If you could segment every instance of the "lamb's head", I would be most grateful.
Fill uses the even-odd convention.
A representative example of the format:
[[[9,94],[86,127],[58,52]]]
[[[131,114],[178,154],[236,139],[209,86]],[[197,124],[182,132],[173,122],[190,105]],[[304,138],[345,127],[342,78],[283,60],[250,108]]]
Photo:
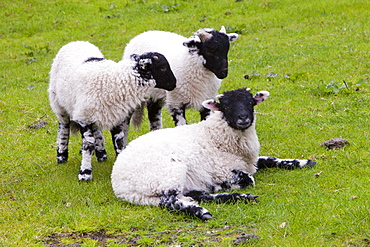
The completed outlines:
[[[195,52],[202,56],[204,60],[203,62],[205,67],[216,75],[220,79],[227,77],[228,71],[228,54],[230,43],[234,41],[238,38],[238,34],[234,33],[226,34],[226,30],[223,26],[220,31],[218,31],[211,29],[199,29],[193,36],[183,43],[184,46],[188,47],[190,52],[195,53]]]
[[[230,127],[239,130],[244,130],[250,127],[254,121],[254,106],[262,102],[269,96],[269,92],[265,91],[260,91],[254,96],[251,94],[249,89],[236,89],[238,90],[229,91],[217,97],[219,102],[215,101],[214,99],[208,100],[203,102],[203,106],[208,109],[216,111],[220,111],[223,113],[223,117]]]
[[[135,54],[131,54],[131,59],[135,61],[135,65],[134,68],[138,73],[141,78],[145,80],[154,79],[156,83],[155,87],[158,88],[164,89],[168,91],[172,91],[176,86],[176,78],[173,73],[167,60],[164,55],[156,52],[148,52],[141,55]]]

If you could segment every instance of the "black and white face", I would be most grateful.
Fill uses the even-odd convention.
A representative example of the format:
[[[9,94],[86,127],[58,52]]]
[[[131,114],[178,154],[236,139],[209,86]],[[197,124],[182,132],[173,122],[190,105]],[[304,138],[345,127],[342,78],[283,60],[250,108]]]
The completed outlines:
[[[156,52],[150,52],[140,55],[135,54],[131,55],[131,58],[138,62],[135,67],[142,78],[147,80],[150,79],[154,79],[156,83],[156,88],[164,89],[168,91],[172,91],[176,86],[176,78],[173,73],[167,60],[164,55]]]
[[[223,117],[230,127],[239,130],[246,130],[253,124],[254,120],[254,106],[260,103],[266,99],[269,95],[268,91],[264,91],[258,92],[254,97],[248,90],[244,89],[236,89],[236,90],[225,92],[223,95],[219,96],[219,103],[214,100],[208,100],[203,102],[203,106],[211,110],[220,111],[223,113]]]
[[[240,130],[244,130],[250,127],[254,121],[254,106],[256,105],[252,94],[246,90],[238,90],[236,91],[226,92],[219,100],[220,102],[219,109],[224,114],[224,118],[227,122],[230,127]]]
[[[230,46],[229,38],[226,34],[215,31],[210,31],[211,37],[205,41],[201,43],[200,50],[199,48],[199,53],[205,59],[204,66],[211,71],[220,79],[226,78],[228,74],[228,53]]]
[[[228,52],[230,47],[230,43],[234,41],[239,37],[236,33],[227,34],[223,27],[220,32],[212,29],[201,29],[197,31],[196,36],[193,37],[183,44],[188,47],[193,52],[195,51],[204,58],[204,66],[216,75],[220,79],[226,78],[228,74]]]
[[[155,81],[156,81],[156,86],[154,87],[164,89],[168,91],[172,91],[176,86],[176,77],[175,77],[165,56],[159,53],[153,53],[152,58],[152,62],[149,68]]]

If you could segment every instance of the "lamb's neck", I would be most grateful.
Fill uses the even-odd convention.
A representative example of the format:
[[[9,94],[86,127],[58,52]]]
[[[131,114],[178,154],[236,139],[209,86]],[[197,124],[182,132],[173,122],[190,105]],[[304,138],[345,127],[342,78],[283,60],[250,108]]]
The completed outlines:
[[[209,139],[216,148],[222,151],[233,153],[239,156],[250,156],[250,153],[254,153],[259,152],[259,144],[255,129],[255,123],[252,124],[248,129],[244,130],[237,130],[229,126],[226,121],[222,117],[222,112],[216,112],[211,114],[208,118],[204,123],[206,127],[208,133]]]
[[[143,78],[140,74],[135,68],[136,62],[129,59],[122,59],[118,64],[119,73],[124,74],[121,76],[129,76],[129,81],[139,86],[150,87],[154,88],[156,84],[155,80],[153,79],[147,79]]]
[[[133,64],[126,61],[119,62],[114,71],[109,71],[110,75],[114,78],[112,78],[110,87],[107,92],[109,96],[105,103],[118,108],[125,112],[125,115],[129,113],[129,110],[133,109],[148,97],[153,89],[155,85],[155,80],[148,80],[146,81],[139,77],[136,72],[132,68]]]

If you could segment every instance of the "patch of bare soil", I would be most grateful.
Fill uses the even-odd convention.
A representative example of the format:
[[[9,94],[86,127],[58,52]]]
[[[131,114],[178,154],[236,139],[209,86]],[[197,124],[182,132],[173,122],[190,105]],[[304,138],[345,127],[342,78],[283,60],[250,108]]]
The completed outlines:
[[[95,240],[95,244],[99,246],[107,246],[112,244],[130,246],[153,246],[159,244],[169,246],[181,246],[181,241],[179,242],[177,238],[180,233],[186,232],[188,236],[191,235],[189,230],[185,229],[177,229],[172,231],[154,232],[142,235],[137,233],[137,229],[132,228],[130,232],[121,233],[117,232],[113,233],[109,233],[104,229],[94,231],[86,232],[54,233],[44,238],[43,243],[45,246],[52,247],[80,247],[90,240]],[[207,231],[202,234],[198,231],[194,234],[193,238],[187,240],[192,242],[192,244],[196,243],[197,246],[206,246],[211,243],[216,244],[221,242],[224,237],[233,240],[234,244],[244,244],[258,239],[259,237],[255,235],[241,232],[240,230],[230,232],[226,234],[221,234],[223,231],[228,230],[231,226],[226,226],[221,228],[216,228],[211,231]],[[150,241],[146,243],[146,239],[150,239]]]
[[[99,229],[101,230],[79,233],[81,232],[63,233],[54,233],[44,239],[43,243],[47,246],[52,247],[59,247],[63,246],[70,247],[77,247],[81,246],[84,242],[84,240],[89,239],[96,240],[99,246],[106,246],[108,241],[111,243],[113,242],[117,244],[128,244],[136,247],[136,240],[131,238],[129,239],[123,236],[118,236],[111,234],[106,233],[105,229]],[[75,242],[70,244],[63,244],[67,238],[70,242]]]

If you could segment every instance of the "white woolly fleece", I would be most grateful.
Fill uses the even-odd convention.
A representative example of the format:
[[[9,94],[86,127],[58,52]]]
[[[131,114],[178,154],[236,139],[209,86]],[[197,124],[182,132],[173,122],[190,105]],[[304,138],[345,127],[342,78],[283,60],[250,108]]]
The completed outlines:
[[[175,189],[184,192],[192,190],[201,190],[208,191],[214,186],[225,181],[230,181],[234,169],[253,174],[257,171],[255,165],[257,161],[260,147],[254,124],[245,131],[236,130],[232,128],[223,120],[221,112],[215,112],[205,121],[199,123],[154,131],[139,137],[131,142],[123,152],[119,154],[113,168],[111,177],[113,190],[117,197],[129,202],[142,205],[158,205],[160,195],[164,192]]]
[[[63,46],[54,60],[50,74],[49,97],[51,107],[57,116],[69,115],[72,121],[84,121],[90,123],[95,123],[100,129],[110,129],[122,122],[129,112],[142,102],[156,84],[153,80],[149,80],[148,85],[143,85],[133,69],[134,62],[129,59],[125,59],[117,63],[111,60],[93,61],[84,63],[87,59],[92,57],[103,58],[103,55],[97,47],[89,42],[81,41],[76,41]]]

